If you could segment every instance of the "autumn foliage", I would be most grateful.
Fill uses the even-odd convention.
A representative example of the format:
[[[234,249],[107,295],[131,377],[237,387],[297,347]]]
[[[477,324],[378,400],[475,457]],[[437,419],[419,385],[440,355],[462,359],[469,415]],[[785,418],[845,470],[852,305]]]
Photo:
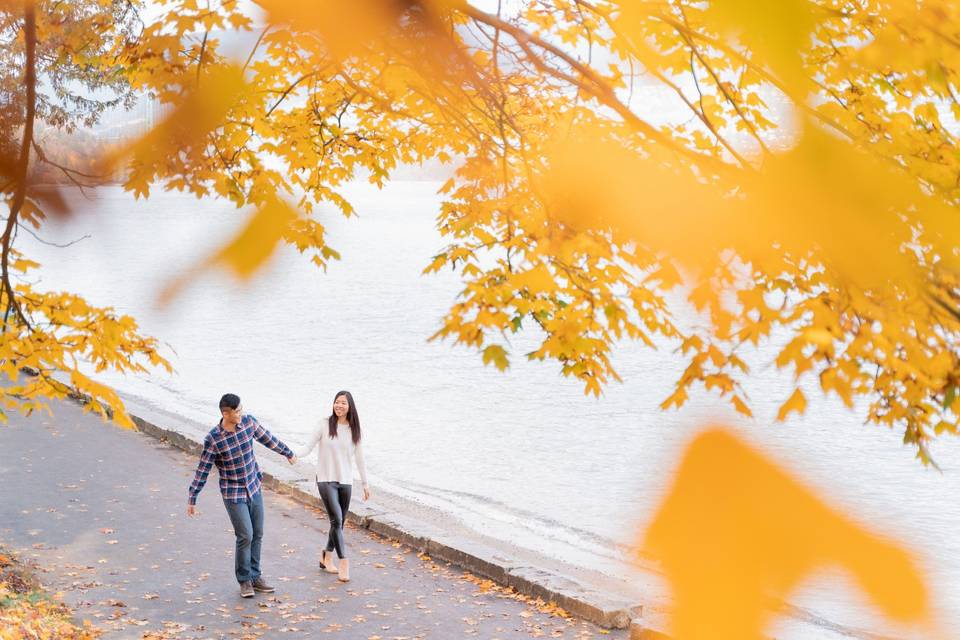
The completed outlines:
[[[25,563],[0,548],[0,640],[19,640],[27,638],[41,640],[95,640],[101,633],[86,622],[79,626],[73,622],[71,611],[61,603],[53,599],[41,589],[39,583]]]
[[[11,206],[3,263],[8,326],[18,336],[9,347],[8,375],[21,363],[43,371],[42,382],[18,391],[27,399],[66,392],[48,373],[70,371],[73,385],[117,410],[119,403],[73,367],[73,356],[124,369],[167,365],[131,322],[101,309],[75,315],[68,299],[18,293],[10,279],[28,267],[13,247],[14,232],[65,206],[57,197],[29,188],[26,167],[45,158],[29,130],[31,121],[72,127],[71,108],[94,120],[104,107],[67,94],[77,82],[115,92],[112,104],[149,91],[174,112],[150,134],[103,160],[127,172],[126,188],[143,197],[155,188],[178,189],[258,208],[247,231],[191,271],[172,279],[165,296],[174,295],[200,269],[218,265],[249,278],[281,242],[291,243],[321,268],[338,253],[326,243],[319,207],[328,204],[354,212],[337,188],[360,176],[380,185],[399,164],[438,159],[456,166],[437,224],[447,241],[425,270],[457,269],[465,286],[435,335],[480,350],[486,363],[508,367],[510,334],[533,330],[541,344],[525,357],[555,361],[594,395],[618,375],[609,357],[620,339],[679,345],[689,364],[663,407],[682,406],[692,388],[703,385],[749,416],[751,403],[740,385],[750,368],[738,353],[775,335],[790,335],[776,359],[777,366],[794,372],[799,386],[782,406],[781,419],[807,405],[799,383],[807,377],[851,407],[864,397],[870,421],[900,429],[925,460],[927,440],[958,428],[952,408],[958,381],[955,219],[955,40],[942,29],[956,17],[952,2],[712,2],[532,2],[493,13],[458,1],[366,2],[346,10],[337,3],[293,4],[263,0],[256,22],[235,2],[163,1],[164,12],[148,23],[126,2],[37,3],[29,29],[22,3],[7,3],[4,15],[10,62],[3,80],[21,100],[7,109],[4,142],[20,160],[5,167]],[[50,328],[98,327],[112,317],[114,339],[76,338],[62,356],[55,351],[68,340],[40,341],[35,320],[54,315]],[[633,91],[653,87],[683,115],[660,124]],[[252,47],[240,56],[223,53],[223,34],[251,30]],[[693,325],[677,307],[677,291],[707,320]],[[58,82],[30,84],[29,68]],[[69,62],[50,66],[47,49]]]
[[[201,269],[222,268],[250,278],[281,243],[291,244],[320,268],[339,255],[326,242],[321,213],[329,206],[354,214],[339,188],[358,177],[381,185],[400,164],[437,160],[452,164],[437,223],[445,241],[424,272],[455,269],[464,285],[434,335],[475,349],[501,370],[516,356],[553,361],[594,395],[619,377],[610,356],[621,339],[677,347],[687,365],[663,408],[680,407],[696,387],[716,393],[742,414],[753,415],[742,382],[751,372],[743,350],[778,338],[776,366],[794,374],[796,383],[779,410],[779,420],[804,410],[810,400],[801,388],[806,379],[877,424],[898,429],[926,463],[930,439],[958,431],[957,395],[960,384],[960,288],[958,262],[960,7],[950,0],[615,1],[551,0],[475,5],[462,0],[257,2],[256,13],[231,0],[166,0],[158,17],[144,22],[137,3],[86,0],[68,3],[7,1],[0,4],[4,88],[0,142],[7,150],[0,171],[9,208],[2,244],[0,362],[11,384],[3,398],[8,407],[31,411],[46,399],[77,391],[92,396],[94,409],[123,411],[117,396],[81,371],[169,366],[132,320],[67,293],[40,293],[21,278],[36,265],[14,247],[17,231],[69,210],[63,196],[30,183],[29,167],[46,159],[33,134],[34,122],[69,128],[73,111],[94,120],[104,107],[70,94],[78,84],[112,91],[116,100],[147,91],[172,111],[154,131],[102,159],[104,170],[125,172],[125,187],[142,198],[161,188],[223,198],[255,210],[246,229],[186,274],[170,274],[169,300]],[[222,38],[229,31],[250,32],[250,50],[228,56]],[[511,352],[510,336],[533,331],[539,345],[527,355]],[[671,112],[659,114],[642,96],[657,95]],[[22,365],[41,372],[27,383],[17,382]]]

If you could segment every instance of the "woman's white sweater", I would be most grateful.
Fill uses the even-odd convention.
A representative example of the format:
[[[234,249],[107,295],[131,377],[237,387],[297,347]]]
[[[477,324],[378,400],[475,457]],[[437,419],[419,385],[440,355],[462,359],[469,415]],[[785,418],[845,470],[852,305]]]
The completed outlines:
[[[297,456],[305,458],[317,447],[318,453],[316,460],[316,477],[318,482],[335,481],[344,484],[353,484],[353,462],[355,461],[364,488],[368,485],[362,449],[362,442],[355,445],[352,441],[349,425],[338,425],[337,437],[330,438],[328,423],[324,419],[314,431],[310,439],[304,448],[295,452]]]

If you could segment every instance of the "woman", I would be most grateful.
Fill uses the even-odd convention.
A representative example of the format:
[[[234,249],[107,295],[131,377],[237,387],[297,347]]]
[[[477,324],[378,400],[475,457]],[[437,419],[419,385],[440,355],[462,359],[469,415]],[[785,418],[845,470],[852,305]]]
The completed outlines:
[[[355,461],[362,482],[364,502],[371,497],[362,452],[360,422],[352,396],[348,391],[341,391],[336,394],[331,415],[318,426],[305,448],[297,452],[297,456],[305,458],[318,446],[318,453],[316,465],[318,491],[330,523],[328,540],[319,563],[320,568],[332,573],[337,573],[341,581],[349,581],[349,561],[345,553],[343,527],[351,498],[353,475],[353,462]],[[334,568],[332,554],[335,550],[339,561],[339,568]]]

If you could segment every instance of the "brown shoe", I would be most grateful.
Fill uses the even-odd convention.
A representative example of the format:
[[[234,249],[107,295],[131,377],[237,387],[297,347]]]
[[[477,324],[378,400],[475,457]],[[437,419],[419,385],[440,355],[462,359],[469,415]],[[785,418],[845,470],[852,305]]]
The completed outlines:
[[[249,598],[254,596],[254,587],[252,582],[248,581],[240,584],[240,595],[245,598]]]
[[[349,567],[349,560],[346,558],[341,558],[339,561],[339,565],[338,578],[340,581],[347,582],[350,580]]]
[[[272,593],[275,591],[274,587],[266,583],[261,577],[257,577],[252,583],[252,587],[256,592],[267,593]]]

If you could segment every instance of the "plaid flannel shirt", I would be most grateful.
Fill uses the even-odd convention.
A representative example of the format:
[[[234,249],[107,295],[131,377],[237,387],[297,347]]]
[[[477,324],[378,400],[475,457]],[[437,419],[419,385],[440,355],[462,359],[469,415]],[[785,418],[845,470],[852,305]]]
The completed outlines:
[[[261,474],[253,452],[253,439],[288,458],[294,455],[291,449],[268,431],[252,415],[244,415],[233,433],[222,428],[219,424],[211,430],[205,438],[199,464],[194,479],[189,488],[189,504],[195,504],[199,493],[205,484],[212,466],[216,464],[219,474],[219,487],[224,501],[236,503],[248,501],[261,490]]]

